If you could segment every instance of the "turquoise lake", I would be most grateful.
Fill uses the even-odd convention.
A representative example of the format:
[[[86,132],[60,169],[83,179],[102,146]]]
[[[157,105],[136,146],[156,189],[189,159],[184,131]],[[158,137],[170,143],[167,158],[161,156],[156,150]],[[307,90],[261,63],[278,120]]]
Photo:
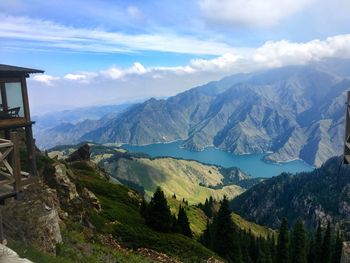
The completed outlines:
[[[169,143],[160,143],[141,146],[125,145],[121,146],[125,149],[131,152],[140,152],[145,153],[153,157],[162,157],[167,156],[199,161],[203,163],[219,165],[225,167],[238,167],[243,171],[255,177],[270,177],[278,175],[283,172],[289,172],[293,173],[305,171],[310,171],[315,168],[300,160],[297,160],[285,163],[271,163],[263,161],[264,154],[256,154],[238,155],[230,153],[211,147],[199,152],[190,151],[182,148],[180,148],[182,142],[180,141]]]

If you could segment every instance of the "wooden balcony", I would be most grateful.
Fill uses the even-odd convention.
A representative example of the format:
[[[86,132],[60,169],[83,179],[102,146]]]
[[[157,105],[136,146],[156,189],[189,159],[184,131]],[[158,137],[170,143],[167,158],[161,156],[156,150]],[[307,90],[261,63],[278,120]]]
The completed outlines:
[[[0,201],[6,198],[11,197],[15,197],[22,191],[24,187],[36,181],[37,177],[32,177],[29,173],[21,171],[20,164],[17,133],[15,132],[10,132],[10,140],[0,139]]]

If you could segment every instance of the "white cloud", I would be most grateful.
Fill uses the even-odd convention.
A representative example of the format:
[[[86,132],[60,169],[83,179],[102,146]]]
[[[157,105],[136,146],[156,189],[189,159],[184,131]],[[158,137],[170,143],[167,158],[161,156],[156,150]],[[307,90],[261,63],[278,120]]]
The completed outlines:
[[[124,80],[127,76],[129,81],[133,81],[132,76],[143,76],[153,78],[164,78],[173,75],[181,76],[195,74],[206,74],[208,73],[221,75],[248,72],[261,69],[291,65],[305,64],[313,61],[317,61],[326,58],[350,58],[350,34],[348,35],[340,35],[328,38],[323,41],[318,39],[303,43],[291,42],[286,40],[276,41],[269,41],[260,47],[253,49],[236,49],[236,53],[227,53],[212,59],[192,59],[188,65],[172,67],[146,67],[138,62],[127,68],[113,66],[107,69],[96,72],[70,73],[64,76],[65,79],[76,81],[86,81],[101,78],[115,80]],[[43,75],[41,76],[36,76],[36,80],[49,83],[53,80],[58,79],[58,77]]]
[[[324,40],[314,40],[303,43],[299,43],[283,40],[274,42],[270,41],[255,49],[236,49],[236,53],[227,53],[212,59],[193,59],[187,65],[172,67],[146,67],[137,61],[129,67],[124,68],[113,66],[105,70],[94,72],[80,72],[67,74],[63,78],[47,75],[35,75],[33,79],[35,83],[34,88],[30,88],[31,94],[37,107],[50,102],[62,101],[71,106],[80,106],[104,103],[120,103],[145,98],[171,96],[188,89],[231,74],[240,73],[246,73],[258,70],[288,65],[305,64],[327,58],[350,58],[350,34],[331,37]],[[45,89],[46,85],[51,85],[49,94]]]
[[[346,35],[341,35],[330,37],[323,41],[317,39],[304,43],[297,43],[284,40],[275,42],[271,41],[266,43],[252,52],[252,62],[262,63],[268,66],[281,66],[291,64],[303,64],[312,61],[318,60],[329,57],[348,58],[350,57],[350,34]]]
[[[210,71],[226,70],[228,65],[232,65],[238,61],[244,58],[240,55],[236,55],[231,53],[227,53],[217,58],[209,60],[201,59],[197,59],[191,60],[190,66],[195,70]]]
[[[53,81],[60,79],[61,78],[49,75],[43,74],[45,75],[36,75],[33,77],[33,81],[34,79],[35,81],[43,83],[49,86],[53,85]]]
[[[135,62],[130,68],[126,68],[124,69],[113,66],[110,68],[106,70],[101,71],[100,74],[105,77],[113,79],[120,79],[127,75],[137,74],[138,75],[147,73],[148,71],[141,63],[137,62]]]
[[[227,44],[208,39],[204,40],[189,36],[184,36],[168,33],[131,34],[107,31],[100,28],[84,28],[70,27],[44,20],[36,19],[32,19],[27,17],[9,16],[0,15],[0,37],[3,39],[17,40],[24,41],[22,40],[30,41],[34,48],[58,48],[77,51],[100,52],[112,53],[117,52],[154,51],[196,54],[202,54],[219,55],[223,53],[232,52],[232,48]]]
[[[78,81],[82,83],[89,83],[94,77],[98,76],[98,74],[94,72],[81,72],[79,73],[70,73],[65,75],[64,78],[65,79],[73,81]]]
[[[72,80],[82,80],[86,79],[87,76],[83,74],[70,74],[72,73],[65,75],[64,78]]]
[[[112,79],[118,79],[122,77],[123,75],[124,77],[124,72],[120,69],[116,67],[112,67],[106,70],[101,72],[102,76],[108,77]]]
[[[221,1],[213,0],[199,0],[199,5],[205,16],[210,20],[216,22],[237,25],[270,26],[276,24],[281,20],[296,13],[304,8],[314,0],[219,0]]]

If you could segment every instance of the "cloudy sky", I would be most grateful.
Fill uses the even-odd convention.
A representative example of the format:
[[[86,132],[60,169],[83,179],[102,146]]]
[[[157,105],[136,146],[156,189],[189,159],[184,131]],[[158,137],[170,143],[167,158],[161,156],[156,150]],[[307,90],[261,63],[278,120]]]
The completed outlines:
[[[29,82],[31,105],[35,114],[61,109],[92,105],[121,103],[140,100],[151,97],[166,97],[230,74],[293,64],[303,64],[329,57],[350,58],[350,0],[152,0],[72,0],[68,1],[12,0],[0,0],[0,63],[45,69],[45,74],[32,76]]]

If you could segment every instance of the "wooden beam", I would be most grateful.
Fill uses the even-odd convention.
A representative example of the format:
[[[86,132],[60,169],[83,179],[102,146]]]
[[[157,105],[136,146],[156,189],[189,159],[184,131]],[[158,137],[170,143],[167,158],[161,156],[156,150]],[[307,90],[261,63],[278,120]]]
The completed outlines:
[[[32,128],[33,127],[29,126],[25,128],[26,138],[26,142],[28,155],[28,159],[30,164],[30,173],[32,176],[36,176],[38,175],[36,163],[35,148],[33,137]]]
[[[19,148],[19,144],[18,139],[17,132],[12,132],[10,133],[11,141],[12,141],[14,145],[13,148],[12,160],[11,161],[13,169],[13,175],[15,180],[14,187],[14,191],[18,193],[19,192],[22,190],[21,179],[20,157]]]
[[[30,122],[30,115],[29,100],[28,95],[26,82],[26,78],[24,76],[21,78],[22,98],[24,109],[24,114],[27,121],[28,122]]]
[[[10,185],[16,182],[14,181],[16,180],[12,179],[10,180],[4,180],[0,181],[0,186],[6,185]]]
[[[5,83],[0,83],[1,100],[2,107],[5,112],[8,108],[7,96],[6,91]]]
[[[0,170],[0,175],[1,175],[9,179],[13,178],[13,175],[4,171]]]

